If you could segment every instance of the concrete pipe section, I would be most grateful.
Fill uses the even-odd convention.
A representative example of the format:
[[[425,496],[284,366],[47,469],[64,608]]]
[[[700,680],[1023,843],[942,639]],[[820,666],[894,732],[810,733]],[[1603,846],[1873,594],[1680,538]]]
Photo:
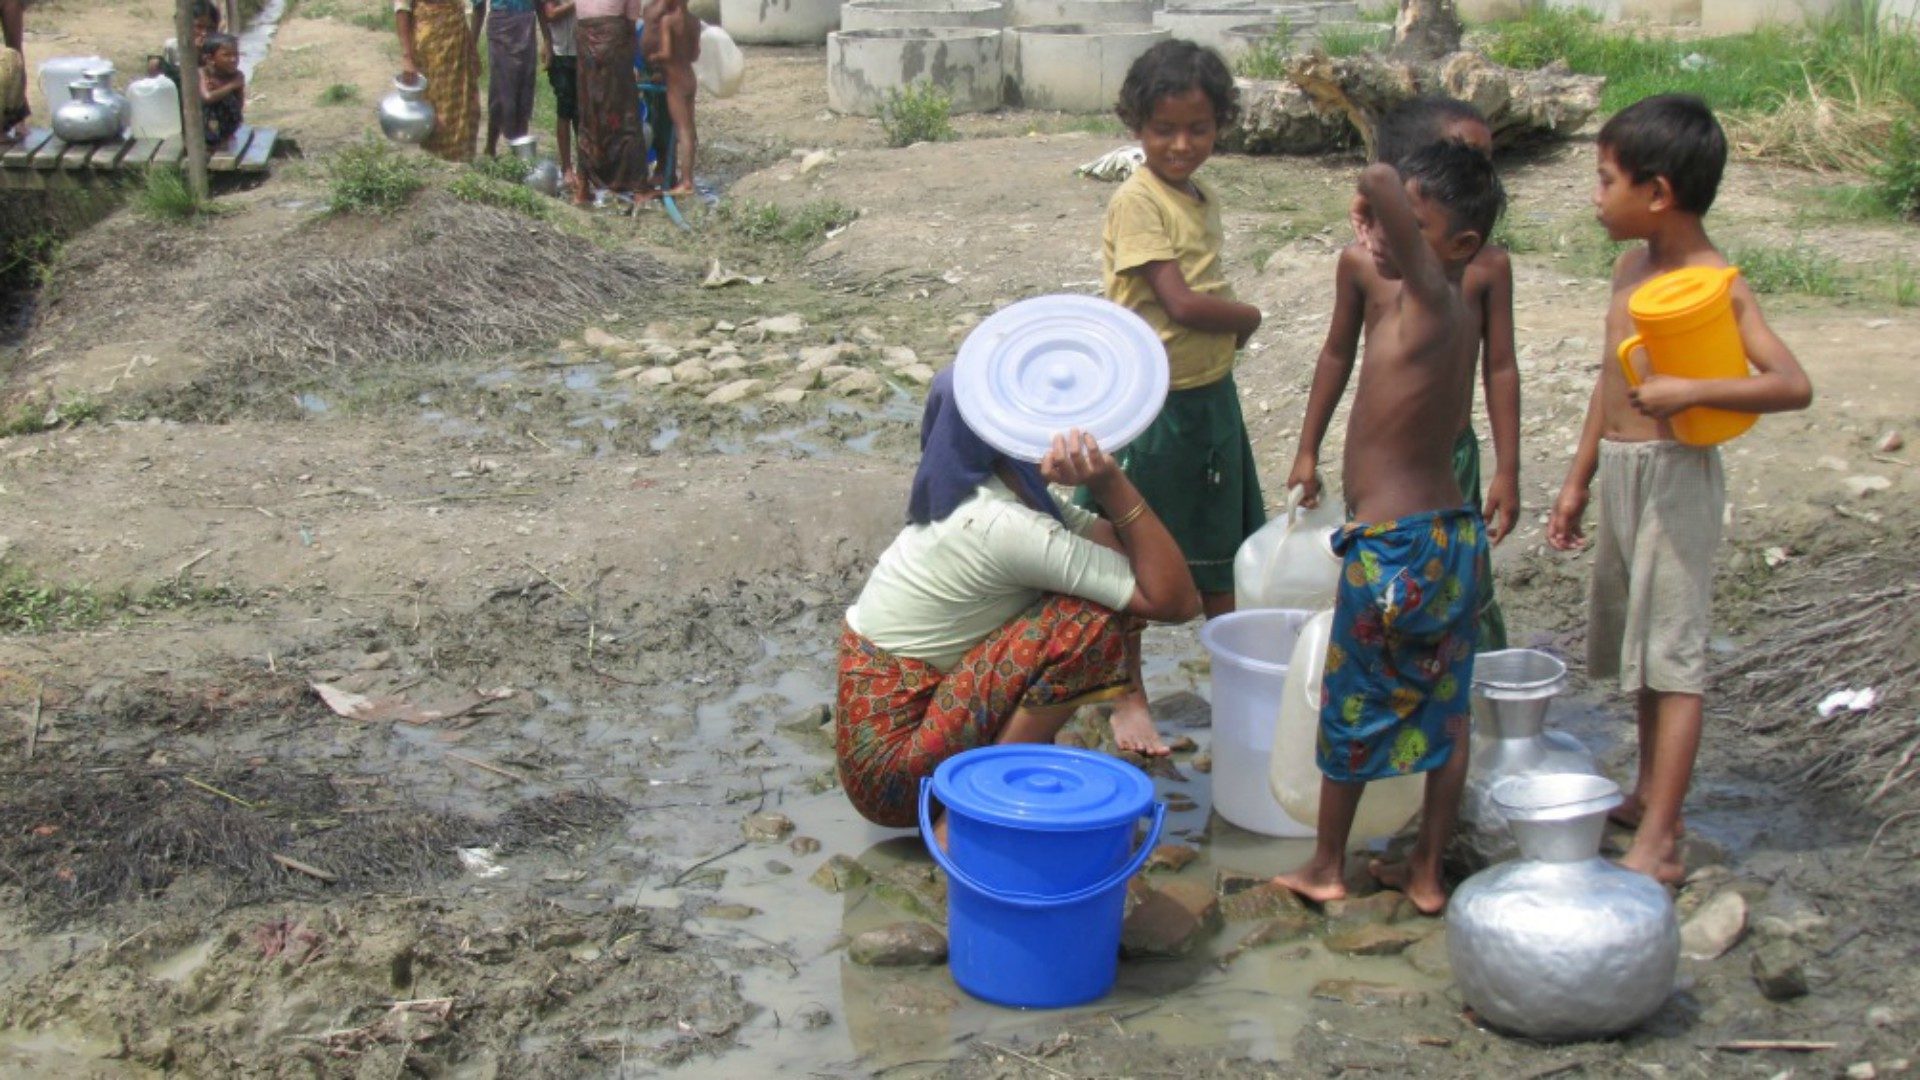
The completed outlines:
[[[1273,19],[1233,25],[1222,32],[1220,50],[1229,64],[1235,63],[1257,48],[1264,46],[1274,47],[1282,55],[1290,53],[1293,35],[1301,28],[1291,20]]]
[[[1005,32],[1009,43],[1006,62],[1009,91],[1025,108],[1094,114],[1112,112],[1129,66],[1152,46],[1170,38],[1170,31],[1145,24],[1063,24],[1012,28]]]
[[[1002,104],[1003,79],[1001,31],[985,28],[930,27],[913,29],[895,28],[835,32],[827,38],[828,104],[837,113],[876,116],[890,94],[913,83],[928,83],[949,95],[953,113],[979,112],[997,108]]]
[[[1234,6],[1171,7],[1155,13],[1152,20],[1154,26],[1168,30],[1174,38],[1186,40],[1226,53],[1227,47],[1225,34],[1230,28],[1250,22],[1279,18],[1275,7],[1246,7]]]
[[[819,44],[840,25],[840,0],[719,0],[721,26],[739,43],[764,44]]]
[[[848,31],[883,29],[911,29],[936,27],[998,29],[1006,25],[1008,16],[1005,0],[850,0],[841,8],[841,30]]]
[[[1092,25],[1123,24],[1152,25],[1154,7],[1151,0],[1011,0],[1007,26],[1015,27],[1048,25],[1053,26],[1076,24]]]

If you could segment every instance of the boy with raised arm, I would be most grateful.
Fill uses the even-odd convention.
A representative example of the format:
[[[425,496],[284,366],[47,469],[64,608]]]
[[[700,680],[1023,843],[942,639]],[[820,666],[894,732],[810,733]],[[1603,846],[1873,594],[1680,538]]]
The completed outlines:
[[[1498,219],[1505,196],[1489,160],[1464,144],[1442,140],[1410,154],[1398,169],[1379,162],[1364,169],[1359,186],[1364,243],[1376,271],[1402,288],[1365,313],[1366,353],[1348,426],[1342,481],[1352,520],[1334,540],[1344,564],[1325,667],[1316,761],[1323,773],[1315,854],[1306,865],[1275,880],[1312,902],[1344,897],[1344,857],[1355,812],[1368,781],[1414,772],[1428,773],[1419,839],[1405,868],[1373,867],[1382,882],[1402,888],[1420,911],[1437,914],[1447,902],[1439,861],[1456,819],[1466,774],[1469,697],[1475,640],[1475,599],[1488,554],[1479,507],[1467,505],[1452,470],[1451,451],[1471,392],[1483,327],[1462,297],[1463,274]]]
[[[1622,865],[1672,884],[1685,877],[1678,851],[1681,813],[1702,728],[1713,569],[1725,508],[1725,483],[1718,449],[1677,443],[1668,418],[1693,405],[1764,414],[1807,407],[1813,388],[1794,356],[1768,326],[1746,281],[1735,279],[1730,295],[1744,351],[1756,374],[1738,379],[1696,380],[1650,375],[1631,388],[1615,358],[1619,343],[1634,331],[1628,304],[1634,290],[1658,275],[1685,268],[1729,266],[1704,229],[1703,218],[1715,198],[1727,155],[1725,134],[1704,101],[1688,95],[1661,95],[1641,100],[1610,119],[1599,134],[1595,214],[1612,239],[1644,242],[1619,256],[1614,269],[1600,374],[1575,456],[1549,519],[1548,542],[1561,551],[1587,546],[1580,524],[1597,473],[1601,498],[1595,532],[1587,646],[1590,677],[1617,678],[1622,691],[1636,695],[1640,767],[1633,792],[1613,818],[1638,830]]]

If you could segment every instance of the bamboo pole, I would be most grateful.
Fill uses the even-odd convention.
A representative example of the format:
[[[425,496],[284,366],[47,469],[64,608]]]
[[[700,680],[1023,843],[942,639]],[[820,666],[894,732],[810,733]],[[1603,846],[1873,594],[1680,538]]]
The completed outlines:
[[[209,199],[208,163],[205,124],[200,94],[199,53],[193,35],[192,0],[176,0],[176,40],[178,44],[183,120],[183,136],[187,150],[187,175],[190,188],[198,202]]]

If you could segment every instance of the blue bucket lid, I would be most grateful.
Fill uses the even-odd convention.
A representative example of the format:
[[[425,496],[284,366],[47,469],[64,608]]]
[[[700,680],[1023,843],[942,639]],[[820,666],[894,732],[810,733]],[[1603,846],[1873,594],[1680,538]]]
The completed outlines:
[[[1100,753],[1051,745],[1009,744],[974,749],[949,758],[935,769],[932,794],[951,812],[996,825],[1047,831],[1095,830],[1135,820],[1145,814],[1154,797],[1152,779],[1133,765]]]

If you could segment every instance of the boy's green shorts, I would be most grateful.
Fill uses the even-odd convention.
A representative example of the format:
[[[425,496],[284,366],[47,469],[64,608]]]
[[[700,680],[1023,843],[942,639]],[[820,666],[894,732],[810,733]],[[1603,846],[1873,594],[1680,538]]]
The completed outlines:
[[[1233,592],[1233,561],[1242,542],[1265,523],[1264,503],[1234,381],[1230,375],[1206,386],[1170,392],[1160,414],[1144,433],[1116,455],[1117,461],[1182,548],[1199,591],[1210,593]],[[1089,492],[1083,487],[1074,495],[1077,505],[1098,509]]]

